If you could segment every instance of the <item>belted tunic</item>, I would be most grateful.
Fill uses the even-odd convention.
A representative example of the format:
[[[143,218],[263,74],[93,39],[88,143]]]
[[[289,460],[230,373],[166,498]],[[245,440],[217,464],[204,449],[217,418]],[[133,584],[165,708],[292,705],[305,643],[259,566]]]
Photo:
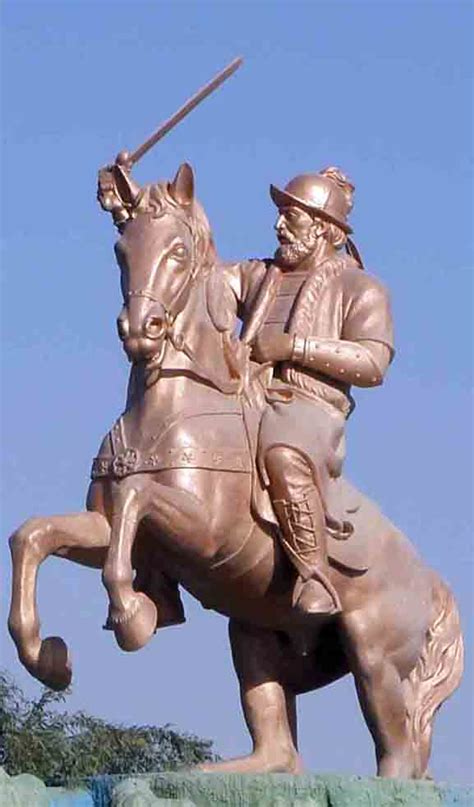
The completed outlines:
[[[249,261],[228,266],[224,270],[227,288],[232,288],[238,305],[238,311],[245,322],[241,339],[263,332],[285,332],[304,339],[341,340],[364,343],[368,340],[385,344],[393,356],[393,330],[389,299],[386,290],[378,280],[361,269],[354,259],[347,255],[338,255],[322,261],[307,260],[294,271],[283,271],[271,261]],[[317,486],[324,502],[329,480],[340,476],[345,453],[345,421],[354,407],[349,385],[312,368],[310,355],[304,363],[297,361],[278,362],[274,368],[273,379],[267,392],[269,403],[261,422],[259,438],[259,465],[264,481],[268,484],[265,468],[265,453],[272,445],[292,446],[309,460]]]

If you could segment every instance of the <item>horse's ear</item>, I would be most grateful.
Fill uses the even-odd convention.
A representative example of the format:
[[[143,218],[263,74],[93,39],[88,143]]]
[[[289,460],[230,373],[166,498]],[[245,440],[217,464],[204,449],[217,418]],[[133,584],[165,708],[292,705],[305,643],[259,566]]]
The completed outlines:
[[[140,192],[140,187],[120,165],[115,164],[113,167],[113,173],[116,190],[123,204],[128,207],[133,207],[134,204]]]
[[[179,168],[174,179],[168,186],[169,192],[173,199],[181,205],[183,206],[187,206],[191,204],[194,198],[194,175],[191,166],[187,163],[183,163]]]

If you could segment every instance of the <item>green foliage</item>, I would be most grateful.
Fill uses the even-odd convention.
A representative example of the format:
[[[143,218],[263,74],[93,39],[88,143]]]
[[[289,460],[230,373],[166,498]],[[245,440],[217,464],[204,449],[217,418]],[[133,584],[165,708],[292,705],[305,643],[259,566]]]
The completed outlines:
[[[168,725],[163,727],[115,725],[81,712],[70,714],[57,709],[58,704],[64,702],[69,691],[58,693],[45,688],[37,700],[29,700],[5,672],[0,671],[0,763],[10,775],[27,772],[35,775],[50,785],[67,783],[73,784],[84,777],[100,774],[132,774],[163,770],[174,770],[217,758],[212,752],[212,742],[189,734],[176,731]]]

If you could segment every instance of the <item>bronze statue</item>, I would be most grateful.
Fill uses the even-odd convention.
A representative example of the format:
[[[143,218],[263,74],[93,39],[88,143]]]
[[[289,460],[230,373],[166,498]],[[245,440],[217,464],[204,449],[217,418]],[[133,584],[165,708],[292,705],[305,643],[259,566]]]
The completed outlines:
[[[70,683],[71,671],[66,645],[59,637],[40,638],[35,589],[38,566],[51,553],[101,570],[109,600],[107,624],[123,650],[141,649],[158,628],[185,621],[177,584],[181,584],[206,606],[230,616],[230,636],[244,713],[254,746],[250,756],[203,766],[203,770],[300,772],[302,768],[297,749],[295,696],[353,673],[362,710],[375,743],[379,776],[417,778],[427,776],[434,713],[459,683],[462,671],[462,639],[455,599],[438,575],[422,563],[410,543],[367,498],[341,477],[345,420],[353,409],[350,387],[379,385],[393,355],[390,309],[384,287],[364,271],[347,222],[354,187],[338,168],[297,177],[282,190],[272,186],[271,193],[279,212],[276,227],[280,244],[273,260],[223,264],[217,257],[207,216],[195,197],[193,170],[183,163],[173,181],[139,187],[129,175],[138,150],[99,172],[99,202],[111,213],[121,235],[116,245],[124,304],[118,318],[118,334],[132,366],[126,408],[103,441],[93,465],[86,513],[29,519],[12,535],[13,587],[9,627],[23,665],[38,679],[58,690]],[[236,336],[237,315],[245,319],[241,339]]]

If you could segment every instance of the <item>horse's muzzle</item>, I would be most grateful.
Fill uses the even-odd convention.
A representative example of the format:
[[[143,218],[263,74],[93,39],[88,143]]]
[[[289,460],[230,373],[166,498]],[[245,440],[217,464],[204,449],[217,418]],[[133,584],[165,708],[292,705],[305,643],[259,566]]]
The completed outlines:
[[[166,335],[166,331],[160,338],[138,337],[129,337],[123,340],[123,347],[128,359],[132,362],[147,362],[153,360],[162,354]]]

